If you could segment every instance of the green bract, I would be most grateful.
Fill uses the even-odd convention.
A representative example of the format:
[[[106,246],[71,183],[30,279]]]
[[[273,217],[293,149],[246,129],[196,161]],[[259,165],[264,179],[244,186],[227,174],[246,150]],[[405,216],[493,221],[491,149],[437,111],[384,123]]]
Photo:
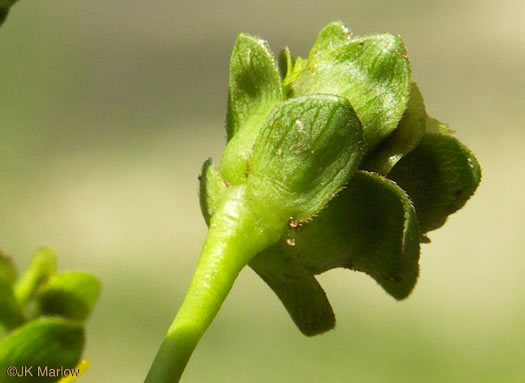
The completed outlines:
[[[252,155],[247,162],[248,166],[247,183],[259,200],[266,205],[271,205],[285,220],[290,217],[303,221],[311,217],[324,207],[329,200],[340,190],[349,178],[357,169],[364,152],[365,143],[362,137],[361,125],[349,103],[343,98],[335,96],[315,95],[288,100],[277,106],[269,115],[252,149]]]
[[[395,129],[406,108],[410,91],[410,67],[404,45],[399,37],[389,34],[385,34],[362,37],[353,37],[341,23],[332,23],[322,30],[309,55],[307,65],[292,84],[292,92],[293,96],[319,93],[339,95],[348,99],[362,122],[370,150]]]
[[[240,183],[245,176],[247,161],[256,138],[270,110],[283,100],[283,94],[280,77],[267,42],[242,33],[238,38],[232,54],[230,69],[230,89],[228,97],[227,130],[229,144],[224,153],[221,166],[224,178],[230,183]]]
[[[420,242],[426,240],[425,233],[441,226],[450,214],[461,208],[479,185],[480,168],[471,152],[452,136],[447,126],[428,116],[420,89],[412,80],[405,46],[398,36],[387,34],[354,37],[342,23],[334,22],[323,29],[306,59],[293,56],[288,48],[281,51],[278,67],[267,43],[253,36],[240,34],[231,58],[227,122],[228,142],[218,170],[209,159],[204,164],[200,180],[200,203],[209,231],[191,286],[146,378],[146,383],[177,382],[200,338],[215,316],[239,272],[248,264],[275,292],[300,330],[307,335],[319,334],[334,327],[335,317],[327,297],[314,276],[334,268],[344,268],[367,273],[395,299],[405,299],[415,287],[419,271]]]
[[[416,207],[421,232],[425,233],[438,228],[444,224],[448,216],[462,207],[474,192],[480,182],[481,170],[474,156],[469,149],[452,136],[433,133],[427,133],[417,147],[397,164],[392,170],[390,177],[409,193]]]
[[[406,109],[403,116],[396,129],[392,134],[379,144],[375,151],[364,162],[363,167],[371,171],[379,173],[386,176],[400,159],[415,148],[420,142],[427,128],[426,123],[427,116],[422,95],[416,84],[412,83],[410,98]]]

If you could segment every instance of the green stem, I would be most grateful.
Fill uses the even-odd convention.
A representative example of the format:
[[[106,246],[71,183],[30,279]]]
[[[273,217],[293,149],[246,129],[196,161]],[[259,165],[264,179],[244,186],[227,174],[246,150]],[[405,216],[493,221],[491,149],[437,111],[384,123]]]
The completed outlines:
[[[280,237],[287,221],[276,216],[274,210],[255,203],[246,186],[232,186],[227,192],[221,205],[211,219],[210,228],[192,282],[185,298],[161,346],[146,378],[145,383],[171,383],[178,382],[187,363],[198,342],[216,315],[242,268],[258,253],[277,241]]]

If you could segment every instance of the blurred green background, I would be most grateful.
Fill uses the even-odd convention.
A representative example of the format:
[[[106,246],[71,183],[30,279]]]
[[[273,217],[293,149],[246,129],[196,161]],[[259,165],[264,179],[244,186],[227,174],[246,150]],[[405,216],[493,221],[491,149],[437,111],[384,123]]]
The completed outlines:
[[[286,44],[296,53],[305,57],[320,28],[331,20],[344,20],[357,35],[385,31],[400,34],[408,47],[414,78],[421,86],[430,114],[450,124],[459,138],[475,152],[483,168],[483,180],[477,193],[464,209],[452,216],[445,227],[430,234],[432,244],[422,246],[421,277],[411,298],[395,303],[370,277],[350,271],[333,271],[320,276],[339,320],[335,331],[309,339],[300,334],[271,290],[249,269],[243,272],[218,316],[188,365],[183,382],[525,382],[525,265],[524,141],[525,102],[525,4],[522,0],[442,1],[278,1],[94,0],[85,2],[21,0],[12,10],[0,33],[0,246],[12,253],[20,268],[25,268],[34,249],[43,244],[55,247],[60,257],[60,270],[82,269],[100,276],[105,290],[88,325],[88,343],[85,355],[93,364],[81,382],[138,382],[143,380],[164,334],[185,294],[206,232],[197,199],[197,178],[202,162],[210,155],[218,163],[225,139],[224,127],[229,56],[237,34],[244,31],[266,38],[276,53]]]

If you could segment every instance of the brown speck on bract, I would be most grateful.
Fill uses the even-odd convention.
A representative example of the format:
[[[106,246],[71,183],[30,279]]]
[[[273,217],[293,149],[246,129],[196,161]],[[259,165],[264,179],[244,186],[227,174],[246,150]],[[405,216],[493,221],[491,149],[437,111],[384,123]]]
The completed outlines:
[[[249,159],[246,163],[246,167],[245,174],[244,174],[246,178],[249,176],[250,170],[250,162]]]

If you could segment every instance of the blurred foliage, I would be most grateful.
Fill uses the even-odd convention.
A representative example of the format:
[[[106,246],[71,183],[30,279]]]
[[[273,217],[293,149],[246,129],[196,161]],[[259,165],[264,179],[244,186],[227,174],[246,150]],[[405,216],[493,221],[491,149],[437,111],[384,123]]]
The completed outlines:
[[[26,0],[14,6],[0,31],[0,169],[2,176],[0,243],[16,255],[20,269],[25,269],[34,243],[52,243],[65,257],[60,260],[64,267],[90,271],[104,281],[105,293],[87,325],[88,340],[84,356],[93,362],[82,383],[106,381],[118,371],[119,381],[141,381],[189,283],[206,229],[198,208],[197,178],[202,160],[211,154],[217,163],[223,148],[229,58],[236,35],[247,30],[267,38],[275,49],[286,44],[305,57],[320,28],[330,20],[342,19],[359,34],[388,31],[401,34],[413,63],[413,78],[418,82],[431,115],[440,116],[474,152],[484,167],[483,185],[465,209],[450,218],[445,227],[430,235],[432,246],[422,248],[421,281],[409,301],[395,304],[366,277],[347,278],[336,270],[321,277],[343,326],[321,337],[305,339],[294,328],[281,304],[252,272],[243,273],[223,309],[189,364],[185,382],[234,381],[342,382],[348,380],[374,382],[422,381],[429,382],[517,382],[524,376],[525,308],[522,293],[525,204],[520,193],[525,177],[522,148],[525,28],[522,22],[525,6],[520,0],[478,1],[334,1],[319,3],[263,1],[190,2],[186,1],[126,1],[73,3],[65,0],[35,2]]]
[[[14,264],[6,254],[1,253],[0,272],[0,361],[0,382],[5,383],[17,381],[26,382],[57,382],[60,378],[62,373],[54,373],[53,370],[73,369],[80,360],[85,344],[84,322],[97,300],[100,293],[100,283],[94,276],[81,272],[72,272],[57,274],[57,258],[53,249],[40,247],[34,254],[30,265],[22,274],[20,278],[16,278]],[[8,374],[15,367],[15,374]]]

